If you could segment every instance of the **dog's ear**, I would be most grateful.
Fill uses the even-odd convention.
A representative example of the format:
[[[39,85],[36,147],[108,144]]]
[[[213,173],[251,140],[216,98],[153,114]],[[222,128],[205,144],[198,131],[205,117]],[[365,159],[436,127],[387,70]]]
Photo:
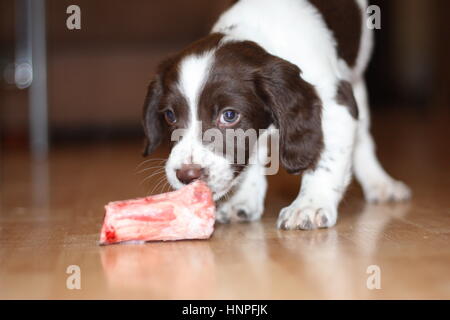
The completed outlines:
[[[149,155],[152,152],[158,147],[161,142],[163,135],[163,123],[162,116],[158,112],[158,107],[162,98],[163,92],[161,81],[158,75],[149,85],[147,93],[144,104],[143,117],[143,125],[146,138],[143,154],[145,156]]]
[[[262,99],[272,115],[273,121],[280,133],[280,159],[282,164],[289,173],[298,174],[307,169],[314,168],[323,148],[323,137],[321,123],[322,104],[313,86],[301,78],[301,71],[296,65],[269,54],[263,67],[258,70],[256,78],[256,86]]]

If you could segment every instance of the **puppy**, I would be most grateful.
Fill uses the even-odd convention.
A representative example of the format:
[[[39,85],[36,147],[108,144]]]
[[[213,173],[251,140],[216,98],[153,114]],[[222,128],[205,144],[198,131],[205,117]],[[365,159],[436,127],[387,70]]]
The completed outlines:
[[[210,144],[202,138],[202,133],[212,129],[224,134],[228,129],[256,130],[266,129],[279,134],[279,161],[289,173],[302,175],[302,185],[298,197],[278,215],[277,227],[284,229],[311,229],[332,227],[336,223],[339,205],[354,172],[363,189],[365,197],[369,202],[401,201],[410,197],[410,190],[404,184],[393,179],[384,171],[376,157],[373,140],[369,131],[369,116],[367,94],[363,74],[369,61],[373,40],[372,32],[366,26],[365,12],[367,5],[366,0],[239,0],[222,15],[208,35],[160,64],[156,76],[149,86],[144,108],[143,123],[147,141],[144,153],[149,155],[159,144],[167,132],[172,136],[179,129],[184,129],[182,138],[174,144],[165,168],[168,181],[176,189],[196,179],[202,179],[208,183],[218,203],[217,219],[221,222],[259,219],[263,213],[266,188],[264,165],[250,161],[254,144],[246,143],[244,163],[238,164],[210,148]],[[225,146],[231,141],[224,139]]]

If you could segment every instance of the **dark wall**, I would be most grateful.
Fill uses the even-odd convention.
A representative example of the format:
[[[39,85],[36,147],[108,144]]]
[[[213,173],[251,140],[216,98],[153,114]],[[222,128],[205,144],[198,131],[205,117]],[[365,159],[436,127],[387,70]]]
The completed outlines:
[[[446,14],[450,9],[450,1],[442,0],[370,0],[371,4],[378,5],[382,11],[382,29],[375,32],[376,43],[373,57],[367,75],[372,105],[377,106],[421,108],[449,108],[449,96],[448,92],[450,68],[449,59],[450,54],[449,43],[450,37]]]
[[[217,17],[233,1],[229,0],[150,0],[76,0],[47,0],[49,112],[49,120],[53,137],[82,134],[89,136],[97,130],[113,133],[140,132],[140,117],[142,104],[147,84],[151,78],[156,65],[162,58],[207,33]],[[367,74],[373,113],[386,108],[411,108],[419,110],[430,110],[449,107],[449,31],[446,14],[450,9],[450,0],[371,0],[372,4],[380,5],[382,14],[382,29],[375,32],[376,40],[375,52]],[[28,115],[26,90],[19,90],[5,82],[2,77],[0,84],[0,124],[4,139],[26,138]],[[14,0],[1,0],[0,5],[0,66],[2,73],[6,64],[12,62],[14,51]],[[70,32],[66,27],[66,7],[71,4],[78,4],[82,11],[82,30]]]

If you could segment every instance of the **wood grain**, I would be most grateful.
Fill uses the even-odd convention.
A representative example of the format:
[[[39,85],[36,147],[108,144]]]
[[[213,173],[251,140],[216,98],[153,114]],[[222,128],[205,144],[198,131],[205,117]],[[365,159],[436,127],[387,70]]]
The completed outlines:
[[[2,155],[0,221],[0,298],[51,299],[131,298],[148,299],[310,299],[322,298],[391,299],[401,298],[450,299],[450,175],[448,141],[442,137],[449,135],[445,119],[435,119],[430,123],[417,116],[406,117],[401,114],[377,117],[376,133],[381,157],[389,172],[410,184],[415,194],[410,203],[390,205],[365,205],[359,186],[353,183],[340,208],[340,215],[337,226],[331,229],[315,231],[280,231],[275,228],[276,214],[294,198],[299,186],[298,178],[282,173],[271,178],[265,214],[261,222],[217,225],[212,239],[205,241],[188,241],[99,247],[98,238],[104,212],[103,207],[108,201],[143,196],[153,189],[154,193],[169,190],[164,181],[156,187],[163,174],[157,175],[140,184],[154,169],[138,173],[141,169],[163,164],[156,161],[144,163],[139,169],[135,168],[143,161],[139,154],[141,142],[54,147],[48,162],[38,164],[31,162],[27,152],[10,151]],[[81,290],[69,290],[66,286],[68,265],[78,265],[81,270]],[[379,265],[381,272],[381,290],[369,290],[366,285],[370,265]],[[155,158],[164,158],[167,154],[162,150]]]

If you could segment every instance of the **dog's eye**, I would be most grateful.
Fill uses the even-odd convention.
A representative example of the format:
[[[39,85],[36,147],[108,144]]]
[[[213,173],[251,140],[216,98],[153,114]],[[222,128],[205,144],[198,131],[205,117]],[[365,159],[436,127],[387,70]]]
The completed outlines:
[[[219,122],[224,125],[230,125],[235,123],[239,120],[240,116],[241,115],[237,112],[233,110],[225,110],[221,115]]]
[[[176,121],[177,120],[175,115],[173,111],[171,110],[166,110],[164,113],[166,121],[170,124],[174,124]]]

